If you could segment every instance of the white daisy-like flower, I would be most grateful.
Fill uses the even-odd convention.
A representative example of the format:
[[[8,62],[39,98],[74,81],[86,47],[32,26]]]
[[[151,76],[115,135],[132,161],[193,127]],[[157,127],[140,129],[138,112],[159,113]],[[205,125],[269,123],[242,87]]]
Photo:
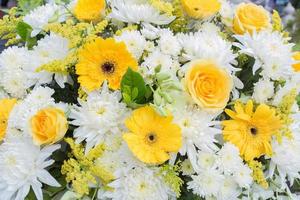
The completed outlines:
[[[297,77],[295,79],[293,78],[290,80],[286,82],[284,86],[280,86],[278,90],[274,96],[274,98],[272,102],[272,105],[278,106],[282,101],[285,96],[291,93],[292,90],[297,90],[294,92],[299,93],[300,91],[300,79],[299,81]]]
[[[124,129],[124,121],[128,113],[125,103],[120,103],[121,95],[119,91],[111,92],[109,90],[107,84],[104,84],[101,91],[96,91],[89,94],[86,101],[80,101],[80,106],[76,106],[72,109],[70,115],[70,119],[75,119],[69,123],[79,127],[74,131],[74,137],[76,138],[76,142],[81,143],[82,141],[86,141],[86,151],[88,152],[91,148],[100,143],[106,143],[110,141],[109,137],[111,135],[114,137],[121,137],[122,132]]]
[[[146,57],[144,61],[141,65],[144,69],[146,75],[153,75],[155,72],[155,68],[159,66],[161,67],[161,72],[170,72],[171,74],[175,74],[179,67],[179,63],[176,63],[176,61],[172,59],[173,58],[169,55],[163,54],[160,50],[156,49]]]
[[[233,36],[241,43],[235,43],[235,45],[241,49],[239,53],[244,53],[255,58],[255,63],[253,67],[253,73],[255,73],[258,69],[263,68],[262,75],[266,78],[270,78],[273,80],[278,80],[281,78],[287,79],[294,73],[291,66],[294,62],[292,58],[292,48],[294,44],[288,43],[286,41],[279,32],[261,31],[261,32],[251,34],[247,33],[243,35],[237,35]]]
[[[243,165],[243,161],[239,155],[239,151],[237,147],[229,143],[225,143],[221,150],[217,153],[218,157],[217,162],[217,164],[219,168],[224,174],[229,175],[230,175],[238,171],[241,166]]]
[[[158,39],[157,38],[159,37],[159,33],[160,29],[148,23],[143,23],[142,26],[143,24],[143,28],[141,30],[142,35],[147,39],[152,40]]]
[[[35,84],[34,78],[30,68],[31,60],[31,53],[26,48],[22,48],[15,46],[14,47],[10,47],[3,51],[0,55],[0,76],[2,77],[0,80],[0,84],[10,95],[14,97],[21,98],[27,93],[26,90],[30,87]]]
[[[187,176],[187,175],[189,176],[195,173],[195,172],[191,163],[189,159],[185,159],[181,164],[181,170],[183,175]]]
[[[288,139],[284,137],[281,142],[281,143],[276,142],[278,141],[273,141],[272,145],[273,153],[272,157],[271,158],[270,171],[270,175],[271,177],[274,173],[276,167],[282,182],[282,186],[286,182],[286,178],[288,178],[291,183],[292,186],[294,181],[294,180],[300,178],[299,171],[300,173],[300,140],[294,139]],[[299,134],[299,132],[298,132],[295,134]],[[298,130],[299,131],[299,127]]]
[[[236,182],[231,176],[227,176],[229,177],[225,177],[223,184],[219,193],[217,197],[218,200],[225,200],[238,199],[239,194],[240,195],[242,191],[241,189]]]
[[[38,41],[38,45],[34,47],[33,53],[34,57],[34,59],[38,62],[36,66],[37,68],[44,64],[57,60],[61,60],[63,59],[68,55],[69,51],[69,43],[68,39],[65,38],[58,35],[54,33],[49,33],[51,34],[44,37],[44,38]],[[62,74],[43,71],[36,73],[36,76],[39,81],[40,84],[47,83],[51,83],[53,74],[55,74],[55,79],[61,88],[64,88],[64,83],[69,81],[68,75],[62,75]]]
[[[143,22],[156,24],[159,25],[163,25],[168,24],[173,21],[176,17],[171,17],[164,14],[160,14],[160,11],[155,8],[149,4],[147,3],[143,4],[133,3],[135,2],[130,2],[126,0],[111,0],[111,5],[112,11],[109,15],[110,18],[129,23],[139,23]]]
[[[178,41],[177,39],[178,38],[174,36],[173,32],[168,29],[162,29],[164,30],[160,30],[159,34],[160,38],[158,41],[158,46],[160,49],[162,53],[173,56],[177,56],[179,55],[181,50],[181,46]]]
[[[258,103],[266,103],[274,94],[274,86],[273,82],[268,79],[261,79],[256,83],[255,83],[254,87],[254,91],[252,96],[254,100]]]
[[[143,164],[138,160],[136,158],[129,149],[126,143],[122,142],[118,148],[117,149],[109,150],[105,150],[101,157],[96,160],[95,163],[96,166],[99,166],[112,174],[114,174],[118,169],[125,168],[131,168],[135,166],[142,166]],[[108,148],[110,149],[110,145]]]
[[[212,121],[213,117],[206,113],[199,110],[196,107],[190,106],[183,109],[177,110],[174,114],[174,121],[180,126],[182,131],[183,143],[182,147],[179,151],[181,155],[187,154],[193,165],[196,161],[197,149],[203,151],[212,152],[218,149],[214,142],[216,142],[215,137],[216,135],[221,133],[221,130],[214,127],[216,124],[216,122]]]
[[[18,129],[27,133],[30,133],[29,125],[29,121],[40,109],[52,106],[57,106],[54,100],[51,96],[54,94],[54,90],[47,87],[37,87],[29,94],[27,96],[24,100],[17,104],[15,106],[11,112],[8,121],[8,128],[13,129]]]
[[[255,183],[254,183],[247,193],[253,194],[252,195],[253,200],[270,199],[275,198],[274,195],[274,191],[271,189],[265,189],[259,185]]]
[[[32,38],[38,34],[43,30],[48,23],[58,22],[62,22],[66,19],[66,15],[67,11],[61,6],[59,6],[54,3],[48,3],[46,4],[38,7],[33,10],[28,14],[24,16],[23,21],[31,26],[33,30],[31,34]]]
[[[120,36],[115,36],[115,39],[118,41],[122,41],[126,43],[127,48],[132,55],[138,60],[139,60],[143,53],[146,47],[146,40],[141,34],[139,31],[134,31],[136,30],[130,31],[126,30],[125,32],[124,30]]]
[[[213,60],[219,66],[225,69],[230,72],[236,71],[238,70],[232,66],[237,63],[235,59],[237,55],[233,53],[232,48],[232,44],[221,37],[218,32],[205,29],[203,29],[195,33],[185,34],[178,34],[177,36],[180,43],[183,51],[182,55],[184,60],[189,61],[201,59]]]
[[[55,187],[59,187],[60,185],[50,174],[45,168],[46,168],[53,164],[54,160],[49,159],[49,158],[55,150],[59,149],[61,147],[58,145],[53,145],[42,148],[33,144],[31,139],[27,138],[15,138],[15,140],[4,143],[0,145],[0,169],[1,173],[0,180],[0,199],[7,200],[22,200],[26,197],[29,192],[30,188],[32,188],[34,192],[37,199],[42,200],[43,198],[42,189],[42,183]]]
[[[236,182],[238,183],[240,187],[245,188],[249,188],[253,182],[253,179],[251,175],[252,174],[252,170],[246,165],[241,165],[237,171],[233,174],[233,176]]]
[[[195,168],[195,165],[193,166],[197,173],[198,172],[199,172],[210,169],[216,169],[216,156],[214,152],[212,152],[198,151],[197,156],[197,164]]]
[[[116,180],[107,185],[113,189],[112,191],[108,191],[104,193],[104,198],[108,198],[114,200],[147,200],[166,200],[176,196],[174,192],[165,184],[161,177],[159,177],[156,171],[149,168],[143,167],[136,167],[129,170],[120,169],[116,174]]]
[[[187,188],[192,190],[194,194],[196,194],[204,198],[207,197],[214,196],[216,197],[221,189],[223,185],[224,179],[225,177],[216,170],[214,169],[209,169],[195,175],[192,175],[192,181],[188,182],[188,186]]]

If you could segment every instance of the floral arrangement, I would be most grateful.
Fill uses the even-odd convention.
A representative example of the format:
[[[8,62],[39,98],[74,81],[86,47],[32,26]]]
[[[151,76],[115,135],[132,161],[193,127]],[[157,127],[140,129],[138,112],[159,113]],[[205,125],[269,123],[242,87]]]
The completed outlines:
[[[293,52],[293,43],[282,27],[280,18],[277,12],[270,13],[260,6],[248,2],[233,6],[225,0],[77,0],[73,1],[63,0],[44,2],[40,0],[19,0],[18,7],[12,8],[0,22],[0,37],[7,41],[7,47],[0,55],[0,200],[60,199],[65,200],[77,199],[122,200],[214,199],[219,200],[244,199],[300,199],[300,115],[298,106],[300,81],[300,52]]]

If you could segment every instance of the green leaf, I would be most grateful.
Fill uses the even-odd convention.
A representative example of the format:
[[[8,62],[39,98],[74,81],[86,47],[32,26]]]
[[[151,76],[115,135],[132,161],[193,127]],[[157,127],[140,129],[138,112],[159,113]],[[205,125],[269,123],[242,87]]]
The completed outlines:
[[[143,78],[139,73],[134,71],[130,68],[129,67],[127,71],[125,74],[122,79],[121,84],[121,90],[124,98],[124,94],[127,94],[133,102],[138,103],[144,103],[146,91],[146,86],[145,82]],[[125,98],[129,99],[128,97]]]
[[[18,7],[22,10],[24,14],[27,14],[28,13],[32,10],[43,4],[43,0],[18,0]]]
[[[24,22],[19,22],[17,25],[16,29],[18,34],[21,38],[22,40],[26,41],[28,37],[29,39],[30,37],[30,35],[32,31],[32,27],[26,23]]]
[[[26,41],[27,46],[29,49],[33,47],[37,43],[37,39],[36,38],[32,38],[31,35],[32,30],[33,30],[31,26],[24,22],[19,22],[17,25],[16,29],[17,33],[21,38],[25,43]]]

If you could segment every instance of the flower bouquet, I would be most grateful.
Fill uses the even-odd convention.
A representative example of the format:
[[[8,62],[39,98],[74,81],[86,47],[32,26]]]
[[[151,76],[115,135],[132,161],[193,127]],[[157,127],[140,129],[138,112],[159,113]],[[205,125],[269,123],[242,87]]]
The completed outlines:
[[[300,85],[300,53],[292,51],[291,39],[282,27],[280,18],[277,12],[270,13],[260,6],[248,2],[233,6],[225,0],[73,0],[60,0],[44,2],[40,0],[18,0],[18,7],[12,8],[0,22],[0,37],[7,41],[7,47],[0,55],[0,200],[71,199],[127,200],[212,199],[217,200],[300,199],[300,115],[297,103]]]

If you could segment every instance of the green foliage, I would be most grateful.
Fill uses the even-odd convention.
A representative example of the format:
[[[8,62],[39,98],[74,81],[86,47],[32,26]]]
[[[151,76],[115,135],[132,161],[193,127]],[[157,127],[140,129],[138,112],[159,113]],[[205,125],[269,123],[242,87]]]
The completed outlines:
[[[151,90],[146,84],[143,78],[139,73],[134,71],[130,68],[129,67],[127,71],[125,74],[122,79],[121,84],[121,90],[124,101],[128,106],[133,107],[137,107],[148,102],[152,95],[152,91]]]
[[[18,7],[22,10],[23,14],[27,14],[28,13],[35,8],[43,4],[45,2],[42,0],[18,0]]]
[[[184,182],[183,181],[179,176],[180,166],[178,165],[173,166],[167,164],[160,167],[160,174],[163,178],[166,184],[168,184],[171,189],[176,192],[177,197],[179,197],[181,194],[181,188]]]
[[[26,43],[27,46],[30,50],[35,44],[36,46],[37,40],[36,38],[32,38],[31,35],[32,29],[33,31],[32,27],[24,22],[22,22],[22,21],[18,23],[16,28],[17,34],[21,37],[22,41]]]

